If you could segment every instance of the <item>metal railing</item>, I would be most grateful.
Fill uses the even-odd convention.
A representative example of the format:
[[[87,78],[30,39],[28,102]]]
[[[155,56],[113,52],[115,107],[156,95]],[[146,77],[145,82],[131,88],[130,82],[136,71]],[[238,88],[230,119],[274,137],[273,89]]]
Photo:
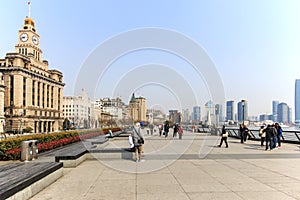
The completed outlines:
[[[290,143],[300,144],[300,131],[297,131],[283,130],[282,135],[281,141],[283,142]],[[259,131],[260,130],[253,129],[249,129],[248,135],[248,139],[253,140],[260,140]],[[230,128],[226,127],[229,137],[241,138],[240,137],[240,133],[239,128]],[[221,134],[221,128],[218,128],[214,131],[219,135]]]

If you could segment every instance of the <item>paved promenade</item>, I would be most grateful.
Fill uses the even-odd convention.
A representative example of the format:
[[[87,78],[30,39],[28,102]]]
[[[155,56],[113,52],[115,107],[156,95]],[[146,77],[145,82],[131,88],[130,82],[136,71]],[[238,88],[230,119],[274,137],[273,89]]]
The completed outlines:
[[[134,154],[123,152],[112,152],[115,149],[128,147],[127,138],[116,138],[104,146],[98,148],[108,152],[93,154],[93,159],[87,160],[75,168],[64,168],[64,176],[32,198],[30,200],[64,199],[77,200],[81,199],[94,200],[103,199],[107,200],[114,199],[142,200],[159,199],[167,200],[202,199],[248,199],[279,200],[300,199],[300,152],[299,145],[291,144],[283,144],[283,148],[270,151],[263,150],[257,141],[249,141],[245,144],[240,144],[237,139],[229,138],[229,148],[225,148],[224,143],[222,148],[215,147],[219,142],[219,138],[215,136],[207,136],[188,132],[184,134],[183,140],[169,138],[167,139],[155,135],[146,138],[144,148],[145,155],[144,162],[136,163],[131,159]]]

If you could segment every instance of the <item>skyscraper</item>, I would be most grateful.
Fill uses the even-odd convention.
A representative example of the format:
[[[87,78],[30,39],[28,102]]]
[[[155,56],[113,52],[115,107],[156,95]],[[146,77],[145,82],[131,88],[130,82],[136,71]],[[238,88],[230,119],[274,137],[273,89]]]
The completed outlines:
[[[182,119],[183,117],[182,121],[185,123],[188,123],[189,121],[189,117],[190,113],[189,115],[189,109],[183,109],[182,112]]]
[[[234,102],[232,99],[231,101],[227,101],[226,104],[226,120],[234,120]]]
[[[243,101],[238,102],[237,107],[238,105],[238,121],[240,121],[240,122],[248,119],[248,104],[246,100],[241,100]]]
[[[281,102],[278,106],[278,122],[284,123],[288,123],[288,118],[289,118],[288,116],[289,112],[289,108],[287,104],[282,102],[282,104]]]
[[[300,123],[300,79],[296,79],[295,84],[295,123]]]
[[[271,119],[275,122],[279,120],[277,118],[278,116],[278,107],[279,101],[275,100],[273,100],[272,103],[272,112],[273,118]]]
[[[201,118],[201,107],[199,106],[194,106],[193,109],[193,113],[194,117],[193,115],[193,120],[198,123],[200,122]]]

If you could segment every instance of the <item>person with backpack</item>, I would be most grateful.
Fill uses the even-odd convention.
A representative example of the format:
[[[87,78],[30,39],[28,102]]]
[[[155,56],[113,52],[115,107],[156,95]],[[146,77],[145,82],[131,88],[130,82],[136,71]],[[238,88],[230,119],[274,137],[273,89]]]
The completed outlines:
[[[133,128],[133,134],[132,138],[133,136],[133,141],[135,150],[135,154],[136,162],[140,162],[143,155],[143,150],[144,138],[142,132],[141,133],[140,123],[136,123],[136,124]]]

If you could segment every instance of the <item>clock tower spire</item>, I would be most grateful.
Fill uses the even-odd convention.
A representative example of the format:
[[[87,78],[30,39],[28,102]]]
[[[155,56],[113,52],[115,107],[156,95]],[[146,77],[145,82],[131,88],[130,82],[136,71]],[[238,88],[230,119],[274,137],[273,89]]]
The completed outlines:
[[[30,18],[30,0],[28,2],[28,18]]]
[[[16,52],[32,58],[36,61],[38,62],[42,62],[42,51],[40,48],[40,37],[36,30],[34,21],[30,16],[30,6],[31,2],[29,0],[28,2],[28,16],[25,18],[24,23],[22,27],[23,28],[18,31],[18,36],[19,36],[17,45],[15,46]]]

